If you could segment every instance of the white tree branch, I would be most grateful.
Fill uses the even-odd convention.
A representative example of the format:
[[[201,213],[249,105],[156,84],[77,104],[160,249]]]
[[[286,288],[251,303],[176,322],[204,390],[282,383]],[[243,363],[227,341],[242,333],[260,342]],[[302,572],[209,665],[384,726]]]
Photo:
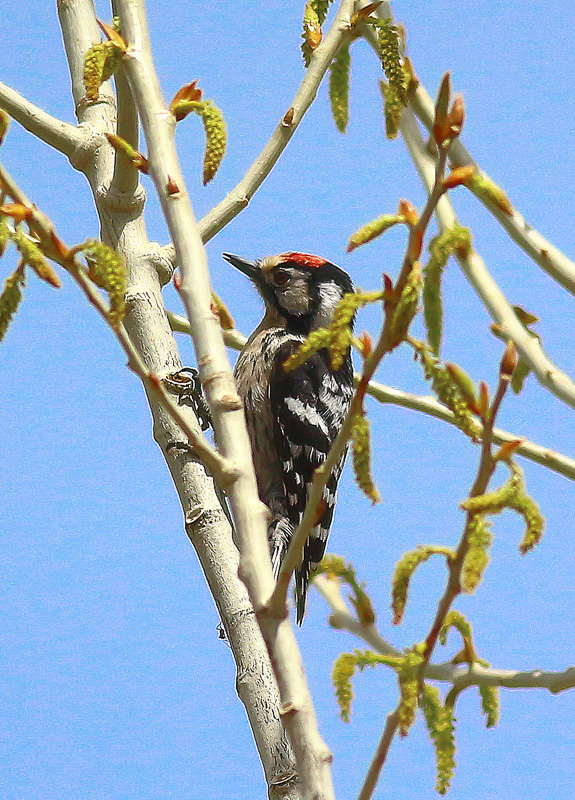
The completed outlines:
[[[13,89],[0,82],[0,107],[22,126],[40,139],[70,158],[74,152],[84,141],[86,137],[85,132],[52,116],[33,104]]]
[[[120,345],[128,358],[128,366],[142,381],[148,391],[158,396],[163,406],[187,438],[196,455],[223,489],[235,479],[236,474],[232,463],[213,448],[201,433],[198,426],[191,426],[181,409],[171,397],[161,380],[154,374],[149,371],[126,332],[125,327],[121,325],[116,329],[112,329]],[[32,204],[0,162],[0,184],[5,192],[15,201],[30,209],[32,216],[28,221],[40,239],[48,255],[69,271],[82,289],[90,303],[96,308],[102,318],[107,321],[108,305],[103,299],[99,291],[86,274],[75,256],[63,257],[52,251],[52,235],[55,231],[52,222]]]
[[[509,688],[542,688],[555,694],[575,687],[575,666],[571,666],[560,672],[550,672],[537,669],[528,671],[506,670],[484,667],[475,662],[472,666],[455,665],[451,661],[441,664],[429,664],[426,671],[426,678],[453,684],[456,689],[462,689],[468,686],[497,686]],[[365,642],[371,650],[385,656],[402,656],[404,653],[387,642],[378,632],[375,624],[369,625],[362,624],[350,611],[342,598],[339,581],[329,578],[324,573],[313,577],[313,584],[330,608],[332,613],[328,619],[333,628],[347,631]]]
[[[575,263],[547,240],[527,222],[515,207],[512,214],[507,214],[482,195],[477,195],[480,201],[500,223],[516,244],[528,254],[542,269],[571,293],[575,295]],[[431,131],[433,124],[434,104],[426,89],[420,84],[410,98],[411,107],[427,129]],[[472,165],[480,169],[461,141],[456,138],[449,151],[449,159],[453,167]]]
[[[295,756],[304,797],[333,798],[330,768],[331,756],[319,734],[298,648],[288,616],[278,619],[265,613],[264,605],[274,585],[267,542],[267,512],[259,500],[241,401],[236,392],[218,321],[211,309],[211,294],[206,257],[181,172],[174,144],[174,118],[165,107],[151,55],[144,8],[142,0],[118,0],[117,7],[123,37],[128,45],[124,60],[126,72],[147,141],[151,176],[156,186],[182,272],[180,291],[189,317],[201,378],[212,413],[217,442],[221,452],[235,464],[239,475],[229,488],[228,495],[234,518],[240,554],[240,571],[255,609],[277,679],[282,703],[280,710]]]
[[[451,424],[456,425],[455,417],[451,411],[432,397],[414,395],[371,381],[368,386],[367,392],[380,402],[394,404],[433,416]],[[567,456],[525,439],[515,452],[522,456],[569,478],[575,481],[575,461]],[[500,444],[521,439],[521,436],[495,428],[493,432],[493,441]]]
[[[317,49],[313,51],[310,64],[294,97],[292,102],[268,141],[243,178],[228,194],[223,200],[197,223],[203,243],[207,242],[246,207],[255,193],[277,162],[316,96],[319,86],[336,54],[343,44],[353,36],[353,30],[350,26],[350,20],[356,0],[342,0],[332,25]],[[167,245],[165,251],[169,258],[175,261],[176,255],[172,245]]]
[[[516,243],[547,273],[571,293],[575,295],[575,263],[548,241],[530,225],[515,208],[510,216],[484,197],[478,195],[478,198],[500,223]],[[429,132],[432,132],[434,116],[434,103],[424,86],[420,83],[410,95],[410,106]],[[482,172],[459,138],[452,143],[449,152],[449,160],[453,167],[472,165]],[[363,25],[360,32],[373,49],[377,50],[376,38],[371,26]],[[374,13],[383,18],[392,18],[391,3],[385,0]]]
[[[540,383],[565,403],[575,408],[575,383],[546,356],[538,340],[531,336],[519,320],[511,306],[488,271],[479,255],[473,250],[465,257],[456,257],[462,270],[494,320],[501,328],[506,336],[513,340],[520,354],[529,365]],[[400,125],[400,129],[409,152],[427,190],[431,189],[435,172],[434,158],[430,156],[412,111],[408,108],[403,113]],[[448,196],[444,196],[437,206],[436,215],[441,230],[449,229],[458,223],[450,202]]]
[[[454,414],[445,406],[432,397],[415,395],[371,380],[365,392],[381,403],[396,405],[429,415],[455,426],[456,422]],[[524,457],[570,479],[575,481],[575,460],[561,453],[523,438],[521,435],[508,432],[495,428],[493,432],[493,441],[498,444],[523,439],[515,452]],[[228,347],[239,350],[245,345],[246,337],[236,329],[223,331],[224,341]],[[188,320],[169,311],[168,316],[172,330],[189,334],[190,328]],[[356,373],[354,377],[356,386],[361,377]]]
[[[115,76],[115,82],[117,94],[118,116],[117,135],[127,142],[136,150],[138,149],[139,129],[139,120],[128,83],[122,71],[120,69]],[[131,195],[136,192],[139,182],[139,171],[129,160],[116,150],[114,162],[114,171],[110,189],[110,193]]]
[[[268,783],[270,799],[302,800],[292,752],[281,724],[279,710],[280,700],[267,651],[245,587],[238,577],[238,556],[230,527],[214,491],[213,484],[183,438],[181,430],[173,421],[155,394],[147,392],[154,423],[154,436],[163,453],[180,497],[188,536],[197,552],[225,628],[237,667],[237,691],[245,705]],[[98,101],[89,104],[84,96],[83,75],[84,57],[89,47],[100,39],[92,0],[59,0],[58,9],[72,81],[72,88],[80,121],[90,132],[89,146],[81,147],[72,164],[85,173],[91,185],[101,222],[102,238],[123,254],[128,273],[126,329],[149,370],[162,377],[183,367],[167,322],[157,270],[159,251],[148,240],[143,219],[144,192],[138,184],[133,194],[117,191],[128,187],[113,184],[114,153],[102,134],[115,131],[115,101],[109,84],[102,84]],[[190,408],[183,406],[181,412],[193,426],[197,422]]]

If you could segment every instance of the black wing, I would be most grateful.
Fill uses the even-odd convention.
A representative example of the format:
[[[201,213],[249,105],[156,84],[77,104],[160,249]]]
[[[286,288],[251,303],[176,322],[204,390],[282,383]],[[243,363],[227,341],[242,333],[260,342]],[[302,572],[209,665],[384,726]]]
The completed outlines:
[[[303,365],[287,373],[282,364],[301,342],[292,340],[278,349],[270,382],[270,398],[277,452],[281,460],[286,504],[285,513],[293,530],[300,523],[306,505],[309,487],[315,470],[323,463],[342,425],[348,410],[353,388],[352,366],[349,354],[338,372],[331,369],[327,350],[321,350],[311,356]],[[320,511],[317,526],[312,530],[304,549],[302,565],[296,572],[297,621],[301,623],[305,610],[305,601],[310,571],[316,568],[324,554],[333,516],[337,485],[345,458],[345,454],[332,473],[323,492],[323,506]],[[271,542],[275,553],[274,563],[279,566],[289,544],[284,530],[278,542]]]

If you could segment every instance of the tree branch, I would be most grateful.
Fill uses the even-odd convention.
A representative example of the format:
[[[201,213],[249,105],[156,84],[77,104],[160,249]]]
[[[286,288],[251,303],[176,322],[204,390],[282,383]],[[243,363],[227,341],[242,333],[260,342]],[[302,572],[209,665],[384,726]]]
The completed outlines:
[[[186,532],[197,553],[226,631],[237,668],[237,690],[247,712],[272,799],[301,800],[301,787],[296,776],[294,758],[279,716],[279,695],[265,644],[262,637],[245,587],[238,577],[238,556],[231,529],[214,491],[213,482],[182,439],[182,433],[153,393],[147,391],[152,418],[154,437],[164,456],[178,493],[184,514]],[[120,195],[110,189],[113,171],[113,150],[103,138],[103,133],[115,131],[115,102],[109,84],[102,84],[98,101],[87,103],[84,96],[83,75],[84,57],[91,44],[100,40],[92,0],[59,0],[58,7],[77,111],[81,123],[90,123],[92,147],[81,148],[73,163],[90,181],[101,223],[102,238],[124,256],[128,275],[126,330],[149,370],[162,377],[183,367],[174,338],[169,328],[162,300],[157,268],[159,251],[147,238],[143,217],[144,194],[139,185],[133,194]],[[192,423],[195,419],[191,408],[183,406],[180,412]]]
[[[206,258],[178,161],[174,143],[174,118],[164,105],[151,54],[144,8],[141,0],[118,0],[117,5],[123,37],[128,45],[124,60],[126,72],[146,137],[151,176],[156,186],[182,272],[179,288],[189,317],[201,378],[212,413],[217,441],[221,452],[235,464],[239,475],[229,488],[228,495],[234,518],[240,554],[240,573],[247,586],[274,668],[282,702],[280,712],[294,751],[304,796],[331,799],[333,794],[329,764],[332,757],[320,737],[295,638],[288,618],[274,619],[265,613],[264,604],[274,585],[267,542],[267,512],[259,500],[241,401],[236,392],[218,321],[211,309],[211,294]]]
[[[115,82],[117,93],[118,120],[117,125],[117,135],[130,144],[134,149],[138,151],[139,127],[138,117],[128,83],[121,69],[115,76]],[[110,185],[110,194],[132,194],[136,192],[139,182],[139,171],[122,153],[115,151],[113,180]]]
[[[430,415],[449,423],[455,425],[455,418],[452,412],[432,397],[414,395],[406,392],[371,381],[368,386],[367,392],[380,402],[397,405]],[[525,439],[518,447],[515,452],[522,456],[569,478],[575,481],[575,461],[567,456]],[[494,427],[493,434],[493,441],[498,444],[515,441],[523,437]]]
[[[431,396],[419,396],[370,380],[367,386],[366,393],[382,404],[390,404],[407,408],[436,418],[456,426],[455,416],[448,408]],[[520,435],[493,428],[493,441],[498,444],[523,439],[515,452],[519,455],[570,479],[575,481],[575,460],[561,453],[523,438]],[[242,333],[236,330],[223,330],[225,345],[240,351],[247,339]],[[190,327],[187,319],[168,311],[168,316],[172,330],[189,334]],[[356,372],[353,378],[357,386],[361,376]]]
[[[223,489],[234,480],[236,475],[233,464],[214,449],[196,427],[191,427],[179,407],[170,396],[162,381],[154,374],[149,371],[127,334],[124,326],[115,327],[109,326],[128,358],[128,366],[142,381],[148,390],[157,396],[165,409],[187,438],[197,456]],[[15,201],[27,207],[32,212],[28,223],[40,239],[45,253],[64,268],[75,280],[81,288],[89,301],[108,324],[108,306],[95,286],[88,277],[73,251],[64,256],[54,248],[53,239],[55,232],[52,222],[34,206],[0,163],[0,184],[5,192]]]
[[[429,663],[426,668],[425,675],[426,679],[453,684],[459,690],[472,686],[496,686],[508,688],[537,688],[547,690],[555,694],[575,687],[575,666],[571,666],[560,672],[551,672],[535,669],[527,671],[507,670],[490,667],[484,667],[477,663],[463,666],[448,662],[438,664]],[[313,584],[332,611],[329,620],[331,626],[340,630],[345,630],[364,641],[371,650],[382,655],[401,657],[404,653],[390,644],[379,633],[375,624],[362,624],[348,608],[341,594],[339,582],[320,574],[313,578]]]
[[[575,263],[548,241],[530,225],[515,208],[511,214],[506,213],[482,195],[477,194],[479,200],[501,224],[512,238],[542,269],[571,293],[575,295]],[[432,133],[434,117],[434,102],[423,85],[419,83],[415,90],[410,92],[409,100],[410,106],[428,131]],[[449,161],[453,167],[471,165],[488,178],[487,174],[482,172],[459,138],[452,142],[449,151]],[[377,52],[377,41],[371,26],[363,25],[360,32],[372,48]],[[382,18],[392,18],[391,3],[385,0],[374,13]]]
[[[494,320],[515,344],[521,356],[529,365],[540,383],[565,403],[575,408],[575,383],[546,356],[538,341],[530,335],[518,319],[513,309],[488,271],[479,255],[472,249],[466,257],[456,256],[462,270]],[[407,147],[427,190],[431,191],[432,177],[435,173],[435,162],[428,152],[412,112],[407,108],[402,115],[400,129]],[[436,214],[441,231],[459,224],[446,194],[437,205]]]
[[[358,800],[370,800],[377,784],[381,770],[387,758],[388,753],[399,724],[399,704],[394,711],[389,713],[386,718],[386,724],[366,776],[364,783],[358,796]]]
[[[309,67],[306,72],[292,102],[270,138],[241,181],[228,194],[223,200],[198,222],[198,226],[203,243],[211,239],[246,207],[257,190],[269,174],[283,152],[314,99],[320,84],[339,49],[355,34],[349,23],[356,0],[342,0],[330,29],[317,49],[313,51]],[[175,251],[171,245],[167,245],[165,249],[169,258],[176,259]]]
[[[22,126],[43,141],[68,157],[71,158],[77,148],[83,144],[86,138],[86,133],[71,125],[52,116],[33,104],[13,89],[0,82],[0,107]]]
[[[475,193],[479,200],[499,222],[518,246],[522,249],[548,274],[572,294],[575,294],[575,263],[534,229],[514,207],[512,214],[506,213],[482,195]],[[423,85],[419,85],[410,97],[410,105],[425,127],[430,131],[433,124],[433,102]],[[478,166],[461,141],[456,139],[449,150],[449,160],[453,167],[471,165],[476,167],[481,174],[486,175]],[[474,189],[470,186],[470,192]]]

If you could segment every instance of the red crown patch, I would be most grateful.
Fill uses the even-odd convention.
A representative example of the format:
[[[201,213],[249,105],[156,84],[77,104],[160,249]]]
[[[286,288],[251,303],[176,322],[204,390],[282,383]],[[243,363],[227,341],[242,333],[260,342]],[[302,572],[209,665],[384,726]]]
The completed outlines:
[[[326,259],[318,256],[296,252],[290,252],[284,253],[280,256],[282,263],[289,262],[293,262],[301,266],[307,267],[311,269],[319,268],[327,263]]]

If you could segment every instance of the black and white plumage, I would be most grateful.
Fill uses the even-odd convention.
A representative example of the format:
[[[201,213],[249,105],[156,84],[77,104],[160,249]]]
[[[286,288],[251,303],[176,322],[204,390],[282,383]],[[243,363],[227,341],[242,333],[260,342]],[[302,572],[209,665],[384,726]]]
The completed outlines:
[[[238,359],[234,375],[243,401],[260,496],[271,512],[268,535],[274,573],[276,578],[294,532],[303,515],[314,470],[323,463],[347,413],[353,390],[353,373],[349,351],[340,369],[332,370],[327,349],[320,350],[294,371],[285,372],[283,364],[312,330],[329,325],[339,301],[345,293],[353,291],[353,284],[346,272],[322,258],[300,253],[285,253],[252,263],[229,253],[223,257],[250,278],[264,299],[266,310],[264,318],[249,338]],[[304,549],[302,562],[295,575],[297,621],[300,625],[304,617],[309,576],[323,558],[333,517],[337,486],[345,458],[344,455],[330,477],[324,491],[317,524],[312,530]]]

